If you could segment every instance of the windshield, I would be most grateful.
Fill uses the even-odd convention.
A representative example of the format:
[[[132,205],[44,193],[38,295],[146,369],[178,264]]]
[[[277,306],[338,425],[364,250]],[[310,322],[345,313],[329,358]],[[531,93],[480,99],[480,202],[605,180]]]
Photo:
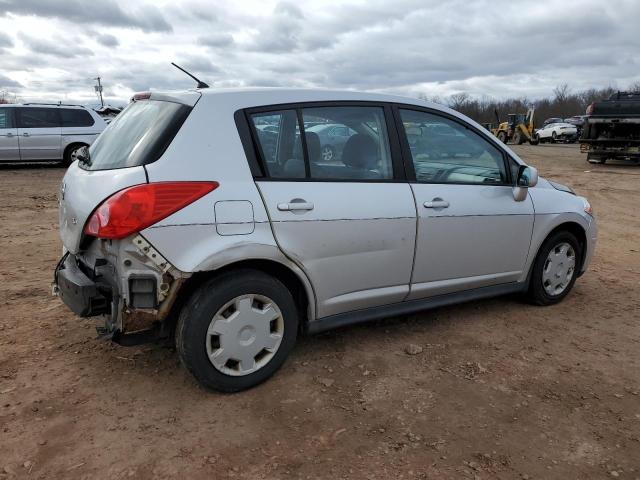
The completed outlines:
[[[124,111],[115,118],[89,149],[89,157],[80,162],[80,166],[88,170],[99,170],[114,169],[144,165],[156,161],[164,152],[171,142],[191,111],[191,107],[182,104],[164,101],[146,100],[131,103]]]

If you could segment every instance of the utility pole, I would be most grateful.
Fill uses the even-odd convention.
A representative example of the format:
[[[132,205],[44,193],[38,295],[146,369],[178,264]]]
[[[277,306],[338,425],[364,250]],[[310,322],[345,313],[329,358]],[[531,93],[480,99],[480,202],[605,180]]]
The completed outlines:
[[[99,76],[94,79],[97,81],[97,85],[94,87],[96,92],[97,93],[98,93],[100,98],[101,106],[104,107],[103,94],[102,96],[103,88],[101,84],[101,76],[100,78]]]

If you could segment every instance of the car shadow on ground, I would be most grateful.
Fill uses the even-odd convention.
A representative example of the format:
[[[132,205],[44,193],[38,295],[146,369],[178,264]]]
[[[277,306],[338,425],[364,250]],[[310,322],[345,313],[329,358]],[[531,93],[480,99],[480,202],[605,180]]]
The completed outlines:
[[[0,163],[0,171],[13,170],[26,170],[31,169],[35,170],[50,169],[61,169],[66,168],[59,162],[51,162],[29,163]]]

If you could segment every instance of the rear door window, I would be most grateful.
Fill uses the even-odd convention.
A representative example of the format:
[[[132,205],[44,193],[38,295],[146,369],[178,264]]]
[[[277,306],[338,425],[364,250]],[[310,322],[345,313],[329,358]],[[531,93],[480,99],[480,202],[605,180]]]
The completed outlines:
[[[300,129],[296,110],[283,110],[254,114],[251,118],[256,134],[263,162],[270,177],[275,178],[306,178],[306,168],[300,134]]]
[[[384,108],[376,106],[325,106],[255,113],[250,115],[263,163],[269,176],[275,179],[346,180],[360,181],[393,179],[393,165],[386,125]],[[300,118],[303,124],[301,129]]]
[[[124,111],[115,118],[92,145],[89,150],[89,157],[88,161],[80,163],[81,167],[90,170],[99,170],[123,168],[143,165],[156,161],[168,147],[188,116],[192,108],[182,104],[167,101],[147,100],[132,102]]]
[[[58,109],[54,108],[23,107],[18,109],[19,127],[22,128],[53,128],[60,127],[61,125]]]
[[[14,128],[13,115],[13,108],[0,108],[0,129],[5,129]]]
[[[66,109],[62,108],[60,112],[62,127],[89,127],[94,125],[94,120],[90,113],[83,109]]]

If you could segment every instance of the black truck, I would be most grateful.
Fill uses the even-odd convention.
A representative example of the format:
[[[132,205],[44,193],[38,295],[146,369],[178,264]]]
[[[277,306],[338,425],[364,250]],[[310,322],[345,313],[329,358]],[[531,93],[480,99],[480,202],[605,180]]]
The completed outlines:
[[[587,153],[587,160],[591,163],[604,163],[609,159],[617,159],[631,161],[640,165],[640,92],[619,92],[614,94],[607,100],[592,103],[587,109],[587,115],[580,140],[581,151]]]

